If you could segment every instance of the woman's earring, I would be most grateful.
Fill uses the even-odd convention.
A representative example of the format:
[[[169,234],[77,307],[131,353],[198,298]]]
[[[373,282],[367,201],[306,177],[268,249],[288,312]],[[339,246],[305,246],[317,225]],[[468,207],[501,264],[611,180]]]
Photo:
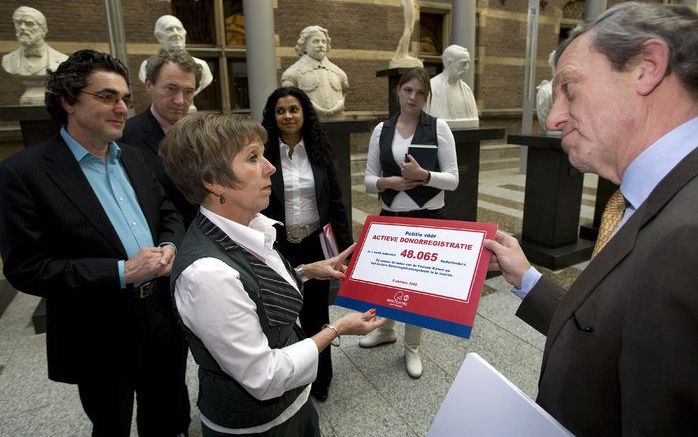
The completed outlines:
[[[223,193],[221,191],[221,194],[219,196],[219,200],[220,204],[225,204],[225,198]]]

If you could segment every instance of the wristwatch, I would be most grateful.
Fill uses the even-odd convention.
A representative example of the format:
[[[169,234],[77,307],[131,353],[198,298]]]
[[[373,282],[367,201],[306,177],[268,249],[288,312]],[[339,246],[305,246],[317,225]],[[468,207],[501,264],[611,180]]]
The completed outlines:
[[[309,279],[306,275],[304,269],[304,264],[302,264],[294,268],[295,271],[302,284],[309,280]]]

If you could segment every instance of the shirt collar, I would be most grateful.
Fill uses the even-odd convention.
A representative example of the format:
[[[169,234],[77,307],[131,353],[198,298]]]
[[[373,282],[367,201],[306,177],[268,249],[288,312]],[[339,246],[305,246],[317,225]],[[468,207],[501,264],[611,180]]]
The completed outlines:
[[[286,151],[291,147],[287,144],[279,137],[279,142],[280,148],[282,151]],[[300,147],[304,148],[304,140],[302,137],[300,141],[296,146],[293,147]]]
[[[626,199],[635,210],[648,198],[650,194],[666,175],[683,159],[698,146],[698,116],[669,132],[645,150],[629,164],[621,179],[621,191]]]
[[[213,212],[202,206],[200,206],[201,213],[222,230],[234,241],[259,257],[263,259],[266,251],[273,250],[273,244],[276,240],[276,230],[273,225],[281,223],[259,213],[251,220],[248,226],[235,222]]]
[[[97,157],[92,154],[83,146],[69,134],[65,126],[61,126],[60,134],[78,162],[80,162],[88,155],[98,159]],[[122,151],[116,142],[109,143],[108,158],[109,161],[119,160]]]
[[[150,111],[151,113],[155,118],[158,123],[165,134],[167,134],[171,128],[172,128],[173,124],[169,122],[159,115],[155,109],[151,104]]]

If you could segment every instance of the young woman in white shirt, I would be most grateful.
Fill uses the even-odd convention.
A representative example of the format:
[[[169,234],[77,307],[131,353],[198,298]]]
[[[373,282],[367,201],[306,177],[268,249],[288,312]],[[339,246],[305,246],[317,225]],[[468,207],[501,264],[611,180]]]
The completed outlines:
[[[423,111],[431,92],[429,75],[423,68],[416,68],[405,73],[399,81],[396,91],[400,107],[399,112],[388,120],[376,126],[370,139],[364,182],[367,193],[378,193],[381,200],[381,215],[445,219],[444,190],[456,190],[459,180],[454,137],[445,121],[430,116]],[[422,328],[405,324],[405,354],[406,370],[411,377],[418,378],[422,375],[423,367],[418,351],[421,340]],[[396,341],[393,320],[387,320],[383,327],[360,340],[359,346],[369,348]],[[430,151],[436,155],[425,168],[408,152],[411,145],[428,146],[422,148]]]

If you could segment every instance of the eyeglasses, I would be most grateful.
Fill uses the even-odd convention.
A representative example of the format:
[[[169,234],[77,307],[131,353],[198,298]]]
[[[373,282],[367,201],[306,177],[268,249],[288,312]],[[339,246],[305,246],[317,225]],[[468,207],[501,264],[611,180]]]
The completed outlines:
[[[123,101],[126,106],[129,107],[131,106],[131,95],[120,96],[119,94],[110,92],[92,93],[84,91],[80,91],[80,93],[90,95],[95,97],[99,99],[102,103],[113,106],[117,104],[119,101]]]

